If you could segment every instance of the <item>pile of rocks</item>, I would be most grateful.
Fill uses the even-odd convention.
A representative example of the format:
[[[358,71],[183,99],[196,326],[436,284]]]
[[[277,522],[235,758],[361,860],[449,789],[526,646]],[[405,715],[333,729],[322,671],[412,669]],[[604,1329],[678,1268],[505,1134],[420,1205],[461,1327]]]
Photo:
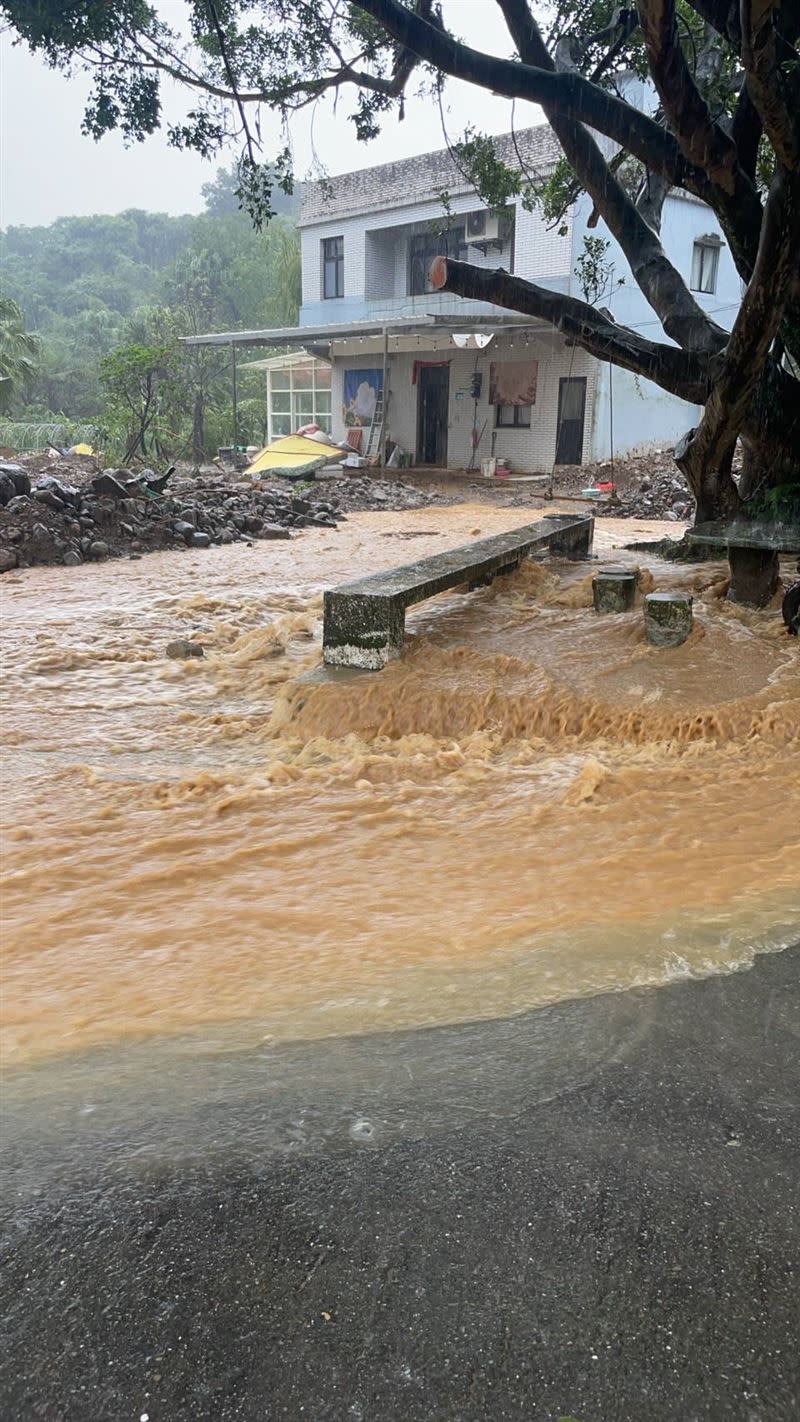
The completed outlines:
[[[625,489],[618,489],[618,502],[598,507],[598,516],[674,521],[688,521],[693,519],[695,503],[687,484],[680,472],[673,466],[672,470],[666,471],[656,470],[651,474],[644,474],[637,485],[630,485]]]
[[[57,464],[57,474],[43,470],[39,461],[0,462],[0,571],[54,562],[70,565],[168,548],[198,548],[268,539],[289,539],[295,530],[313,527],[335,529],[347,509],[407,509],[441,501],[441,496],[401,484],[357,477],[297,485],[280,479],[256,481],[217,471],[198,475],[174,470],[158,477],[152,470],[105,469],[79,462]]]
[[[396,511],[452,503],[454,499],[434,491],[422,489],[416,486],[386,479],[376,480],[366,476],[353,476],[337,480],[334,485],[339,506],[350,511],[359,511],[384,509]],[[325,487],[322,481],[320,488]]]
[[[610,461],[580,466],[560,467],[556,470],[555,493],[577,493],[595,484],[602,485],[613,480],[616,490],[616,500],[598,500],[596,511],[597,517],[632,518],[673,521],[692,520],[694,513],[694,500],[686,482],[676,465],[671,450],[655,450],[642,455],[634,455],[617,459],[612,467]]]

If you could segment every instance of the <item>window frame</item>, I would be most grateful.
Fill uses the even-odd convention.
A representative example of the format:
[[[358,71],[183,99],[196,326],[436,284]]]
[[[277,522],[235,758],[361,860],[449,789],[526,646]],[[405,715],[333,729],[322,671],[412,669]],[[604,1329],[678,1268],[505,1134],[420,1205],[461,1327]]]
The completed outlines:
[[[332,435],[332,404],[331,371],[327,362],[298,355],[296,364],[287,364],[275,369],[268,367],[266,372],[268,428],[269,440],[291,433],[300,426],[314,422],[328,435]],[[300,409],[300,405],[311,402],[311,411]],[[285,408],[275,410],[275,396]],[[276,377],[279,389],[273,388]]]
[[[322,300],[344,298],[344,238],[343,234],[321,238],[321,284]],[[333,276],[333,291],[328,291],[328,275],[332,270]]]
[[[694,240],[692,252],[692,263],[690,279],[690,290],[699,294],[708,295],[715,295],[717,288],[721,242],[702,238]],[[706,262],[709,258],[711,262],[710,285],[703,285]]]
[[[495,430],[531,429],[533,405],[521,405],[497,404],[495,408]],[[500,415],[501,411],[513,411],[513,418],[509,421],[501,420]],[[518,416],[520,411],[527,411],[527,419],[522,419]]]

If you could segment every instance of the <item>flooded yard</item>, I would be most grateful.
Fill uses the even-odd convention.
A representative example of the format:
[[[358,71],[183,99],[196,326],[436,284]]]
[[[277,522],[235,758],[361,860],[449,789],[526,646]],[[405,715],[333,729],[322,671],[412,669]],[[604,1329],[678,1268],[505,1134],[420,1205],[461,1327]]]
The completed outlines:
[[[595,552],[640,568],[642,588],[684,588],[694,595],[695,628],[684,647],[661,651],[646,644],[640,613],[600,619],[591,608],[591,565],[533,561],[487,590],[443,595],[409,614],[406,657],[378,674],[322,671],[320,642],[323,588],[531,520],[522,510],[464,506],[355,515],[337,532],[310,529],[293,542],[170,554],[76,569],[35,569],[4,577],[4,1057],[9,1065],[106,1044],[186,1034],[243,1045],[497,1017],[556,1000],[732,970],[800,936],[800,663],[777,612],[748,613],[721,600],[723,564],[673,565],[618,550],[623,542],[677,528],[604,520],[596,527]],[[164,647],[179,636],[203,642],[203,660],[169,661]]]

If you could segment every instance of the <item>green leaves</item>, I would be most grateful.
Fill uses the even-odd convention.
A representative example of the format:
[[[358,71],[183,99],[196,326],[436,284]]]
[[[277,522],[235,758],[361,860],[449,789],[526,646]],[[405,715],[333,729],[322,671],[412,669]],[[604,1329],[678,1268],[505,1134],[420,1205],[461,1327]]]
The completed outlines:
[[[593,305],[609,293],[613,284],[614,264],[607,261],[606,257],[611,245],[609,241],[602,238],[585,235],[583,239],[583,250],[576,260],[575,270],[585,299]]]
[[[32,382],[37,372],[40,355],[40,343],[37,337],[25,329],[23,314],[16,302],[4,295],[0,295],[0,412],[7,413],[24,388]]]
[[[0,235],[0,254],[5,286],[21,311],[22,331],[33,326],[40,332],[31,379],[15,383],[13,398],[20,414],[40,418],[63,410],[72,418],[97,421],[110,398],[108,388],[100,382],[99,361],[121,345],[176,345],[178,360],[170,376],[169,400],[175,412],[161,425],[164,441],[171,426],[180,445],[185,444],[193,394],[198,385],[208,400],[210,416],[218,409],[220,423],[230,422],[230,384],[225,352],[177,347],[179,335],[251,325],[264,327],[290,325],[296,321],[300,291],[299,245],[295,229],[284,216],[277,216],[260,235],[237,203],[237,175],[228,170],[208,185],[213,213],[179,217],[133,211],[117,215],[61,219],[47,228],[10,228]],[[7,398],[12,399],[12,386],[5,385]]]

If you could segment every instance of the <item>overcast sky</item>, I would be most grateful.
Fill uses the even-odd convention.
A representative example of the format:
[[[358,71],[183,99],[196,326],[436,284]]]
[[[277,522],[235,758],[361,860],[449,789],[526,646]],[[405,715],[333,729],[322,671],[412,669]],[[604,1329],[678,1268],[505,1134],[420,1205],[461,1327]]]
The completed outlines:
[[[176,214],[202,209],[201,185],[212,177],[219,163],[231,162],[234,153],[208,164],[195,155],[172,150],[160,133],[127,150],[118,135],[107,135],[98,143],[81,135],[80,128],[89,81],[77,76],[69,81],[43,64],[22,45],[13,45],[9,32],[0,38],[0,226],[49,223],[59,216],[117,212],[133,207]],[[315,153],[331,174],[348,171],[361,166],[408,157],[443,146],[438,114],[430,99],[413,98],[413,79],[404,122],[389,118],[379,139],[367,146],[357,143],[342,101],[335,115],[329,101],[296,117],[291,131],[297,177],[307,175]],[[509,130],[510,104],[460,82],[449,85],[446,116],[449,134],[456,138],[468,123],[495,134]],[[451,0],[446,13],[460,35],[472,43],[509,52],[509,40],[498,20],[495,0]],[[187,96],[171,84],[163,89],[167,119],[174,120],[187,105]],[[518,103],[514,122],[520,128],[542,121],[539,109]],[[160,0],[158,11],[173,21],[182,12],[182,0]],[[273,152],[280,146],[277,122],[273,130]],[[270,157],[269,142],[265,143],[265,157]]]

